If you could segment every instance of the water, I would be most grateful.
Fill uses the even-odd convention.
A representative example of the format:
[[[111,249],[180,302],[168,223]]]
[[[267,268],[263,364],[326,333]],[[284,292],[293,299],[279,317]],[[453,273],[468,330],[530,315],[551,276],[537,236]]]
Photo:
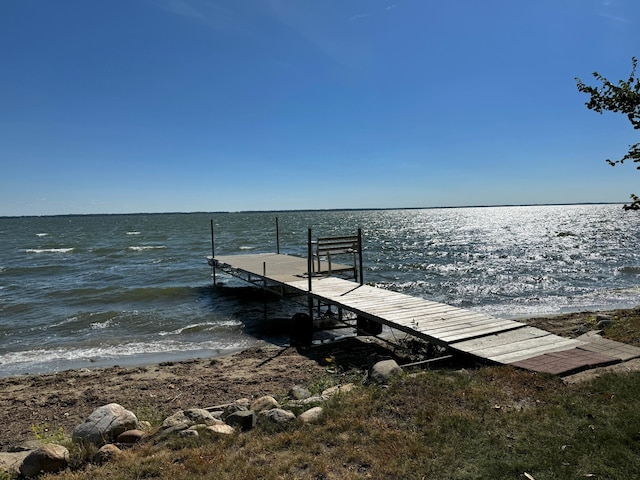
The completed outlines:
[[[0,376],[117,364],[122,365],[221,354],[256,345],[263,341],[286,342],[286,334],[263,332],[263,299],[234,278],[220,278],[228,287],[212,288],[211,272],[204,258],[211,253],[210,218],[214,217],[216,255],[276,250],[274,213],[226,213],[222,214],[176,214],[0,218]],[[640,232],[637,213],[623,212],[619,205],[554,206],[367,211],[279,212],[281,253],[305,255],[308,226],[313,228],[315,237],[352,234],[361,226],[364,237],[365,282],[392,290],[506,318],[640,305]],[[300,308],[289,302],[268,302],[269,318],[288,318]]]

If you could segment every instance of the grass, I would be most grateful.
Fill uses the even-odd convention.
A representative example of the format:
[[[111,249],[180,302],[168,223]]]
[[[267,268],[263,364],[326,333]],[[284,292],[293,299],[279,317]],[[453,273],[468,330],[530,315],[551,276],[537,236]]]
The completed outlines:
[[[565,385],[559,378],[502,367],[492,367],[475,370],[450,370],[428,371],[401,378],[388,388],[363,386],[348,394],[339,395],[325,404],[326,414],[319,424],[276,427],[259,424],[255,430],[222,438],[204,434],[198,439],[173,438],[160,444],[147,443],[127,452],[120,458],[101,467],[86,463],[60,474],[41,477],[50,480],[125,480],[158,478],[187,479],[362,479],[526,479],[525,473],[536,480],[566,478],[633,479],[640,470],[640,373],[607,374],[585,384]],[[334,376],[316,385],[334,383]]]

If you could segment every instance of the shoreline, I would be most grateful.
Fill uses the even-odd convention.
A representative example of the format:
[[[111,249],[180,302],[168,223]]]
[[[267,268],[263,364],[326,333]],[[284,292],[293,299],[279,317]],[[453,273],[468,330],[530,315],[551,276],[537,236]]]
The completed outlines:
[[[46,364],[51,368],[43,369],[42,364],[36,364],[35,368],[31,366],[17,367],[18,364],[0,364],[0,380],[18,377],[24,377],[62,373],[68,371],[106,369],[115,367],[132,368],[151,366],[166,362],[181,362],[205,358],[210,359],[228,356],[239,353],[246,349],[275,347],[282,348],[285,344],[272,342],[265,338],[258,335],[250,345],[239,346],[226,349],[206,349],[144,353],[137,353],[115,357],[62,359]],[[611,308],[587,310],[575,310],[563,312],[532,315],[522,314],[500,317],[505,319],[529,324],[562,336],[571,336],[572,325],[576,319],[596,315],[614,314],[621,311],[632,311],[640,307],[640,305],[620,308]],[[10,373],[4,374],[7,367]],[[51,367],[51,363],[58,366]]]
[[[173,413],[178,410],[226,403],[241,398],[256,398],[263,395],[283,395],[296,384],[308,385],[328,374],[326,358],[330,357],[345,371],[353,368],[366,369],[368,355],[398,356],[388,346],[367,337],[350,337],[339,341],[317,345],[305,351],[267,344],[217,356],[184,359],[139,365],[71,369],[52,373],[0,377],[0,422],[4,425],[0,432],[0,451],[6,451],[36,438],[35,432],[64,430],[67,435],[96,408],[109,403],[118,403],[138,414],[142,421]],[[523,322],[562,336],[575,337],[589,330],[595,330],[595,317],[632,315],[640,318],[640,305],[634,308],[594,312],[588,311],[552,316],[530,318]]]

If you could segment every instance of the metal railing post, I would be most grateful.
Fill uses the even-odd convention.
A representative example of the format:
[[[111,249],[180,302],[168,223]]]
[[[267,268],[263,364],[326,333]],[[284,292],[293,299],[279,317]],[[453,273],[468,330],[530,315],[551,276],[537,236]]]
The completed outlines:
[[[358,245],[359,267],[359,275],[360,285],[362,286],[364,282],[363,275],[363,268],[362,247],[362,229],[358,227]]]
[[[211,217],[210,221],[211,235],[211,242],[212,264],[212,270],[213,284],[215,287],[216,283],[216,276],[215,257],[215,253],[214,232],[214,227],[213,220]]]

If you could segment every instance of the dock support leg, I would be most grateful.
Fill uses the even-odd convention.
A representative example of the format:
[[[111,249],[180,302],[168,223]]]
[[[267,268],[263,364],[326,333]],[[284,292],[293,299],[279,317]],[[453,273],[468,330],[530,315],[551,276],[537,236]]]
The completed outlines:
[[[210,219],[211,237],[211,242],[212,264],[212,268],[213,286],[217,285],[216,284],[216,270],[215,261],[212,260],[215,258],[214,232],[214,228],[213,219]]]
[[[262,291],[263,295],[263,308],[264,320],[268,319],[267,318],[267,293],[266,266],[266,262],[263,262],[263,287]]]

